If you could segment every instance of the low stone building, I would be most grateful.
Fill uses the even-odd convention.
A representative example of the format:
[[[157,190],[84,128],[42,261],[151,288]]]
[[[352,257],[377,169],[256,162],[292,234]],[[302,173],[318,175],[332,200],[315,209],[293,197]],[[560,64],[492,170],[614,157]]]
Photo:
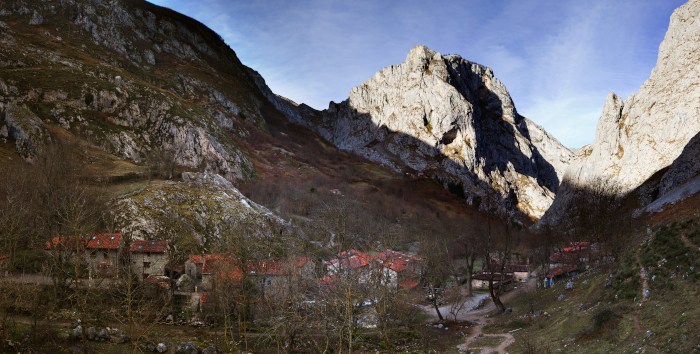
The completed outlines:
[[[116,275],[118,271],[119,257],[124,245],[121,233],[109,233],[107,234],[93,234],[89,236],[85,246],[86,250],[86,258],[91,278],[100,275],[112,276]]]
[[[168,263],[168,248],[169,246],[167,241],[147,240],[138,240],[133,242],[129,250],[128,261],[133,273],[138,275],[139,279],[145,279],[151,276],[161,276],[165,275],[165,268]]]

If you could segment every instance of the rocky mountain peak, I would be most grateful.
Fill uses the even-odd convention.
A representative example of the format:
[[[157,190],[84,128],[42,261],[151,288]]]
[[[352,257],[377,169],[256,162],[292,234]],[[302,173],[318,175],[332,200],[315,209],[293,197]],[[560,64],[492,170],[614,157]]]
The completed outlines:
[[[596,129],[596,136],[593,143],[581,148],[566,171],[558,197],[544,218],[546,222],[556,222],[564,217],[581,191],[595,189],[610,195],[626,195],[648,181],[657,172],[671,165],[680,158],[686,146],[700,130],[700,122],[697,118],[697,113],[700,108],[700,88],[698,84],[700,69],[697,64],[700,60],[700,43],[697,39],[700,34],[700,1],[690,1],[674,11],[665,37],[660,46],[657,64],[648,80],[641,86],[639,92],[631,95],[625,100],[613,93],[609,93]],[[647,190],[657,190],[653,194],[658,196],[659,188],[648,185]],[[653,199],[642,195],[643,205]],[[674,175],[689,177],[688,171]],[[674,181],[675,186],[683,181]]]
[[[538,217],[549,207],[559,184],[560,179],[572,153],[537,125],[518,114],[506,87],[493,74],[490,68],[468,61],[457,55],[444,56],[422,45],[417,45],[410,50],[404,63],[387,67],[350,91],[349,99],[338,104],[331,102],[327,110],[318,113],[301,104],[298,110],[302,118],[299,122],[315,129],[337,146],[368,158],[396,171],[435,178],[459,194],[463,194],[469,202],[486,208],[500,207]]]

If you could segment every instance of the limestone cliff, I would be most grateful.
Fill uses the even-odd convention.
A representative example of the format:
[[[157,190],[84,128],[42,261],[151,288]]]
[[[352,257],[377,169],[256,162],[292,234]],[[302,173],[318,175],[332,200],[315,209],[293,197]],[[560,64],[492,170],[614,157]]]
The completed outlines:
[[[613,93],[609,94],[596,129],[596,135],[593,143],[582,148],[573,159],[566,172],[556,200],[544,218],[545,222],[558,222],[572,206],[576,192],[594,188],[609,194],[625,195],[641,185],[657,172],[673,163],[681,154],[686,146],[700,130],[700,84],[700,68],[697,64],[700,60],[700,1],[692,0],[674,11],[665,37],[660,46],[657,64],[650,77],[641,87],[637,94],[632,94],[625,100]],[[682,173],[675,167],[664,179],[661,194],[668,192],[670,187],[678,185],[695,174],[697,170],[687,171],[696,165],[678,162],[684,168]],[[680,160],[696,160],[696,156],[688,156]],[[650,198],[642,198],[642,205],[650,202]],[[658,188],[654,196],[659,194]]]
[[[465,60],[456,55],[443,56],[419,44],[411,50],[404,63],[385,68],[350,92],[349,99],[338,104],[331,102],[327,110],[317,112],[303,104],[298,109],[303,117],[302,123],[312,127],[337,146],[385,165],[394,170],[428,175],[462,189],[471,203],[481,199],[481,207],[504,206],[511,211],[518,210],[535,217],[541,216],[551,203],[572,153],[536,124],[518,114],[506,88],[493,74],[490,68]]]

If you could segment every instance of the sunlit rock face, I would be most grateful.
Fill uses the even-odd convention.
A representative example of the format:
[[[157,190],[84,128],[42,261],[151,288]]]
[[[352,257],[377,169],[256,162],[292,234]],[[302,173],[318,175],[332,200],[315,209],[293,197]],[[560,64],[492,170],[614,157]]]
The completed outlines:
[[[637,94],[632,94],[625,100],[611,92],[608,96],[596,130],[594,143],[581,148],[567,169],[556,200],[543,220],[555,222],[563,217],[571,207],[576,191],[594,188],[610,194],[624,195],[638,187],[658,171],[672,164],[681,154],[688,143],[700,130],[700,68],[697,64],[700,60],[700,1],[690,1],[673,12],[665,38],[660,46],[657,64],[650,77],[641,87]],[[670,180],[670,176],[664,178],[666,184],[680,184],[679,176],[691,176],[687,171]]]
[[[506,87],[494,75],[490,68],[465,60],[457,55],[444,56],[421,45],[411,49],[404,63],[385,68],[359,86],[352,88],[348,99],[338,104],[331,102],[327,110],[316,112],[303,104],[298,107],[303,117],[301,123],[313,127],[336,146],[385,165],[395,170],[428,175],[441,181],[445,184],[460,185],[469,201],[479,200],[482,208],[500,207],[513,212],[519,211],[535,217],[540,217],[551,204],[572,152],[534,123],[518,114]]]

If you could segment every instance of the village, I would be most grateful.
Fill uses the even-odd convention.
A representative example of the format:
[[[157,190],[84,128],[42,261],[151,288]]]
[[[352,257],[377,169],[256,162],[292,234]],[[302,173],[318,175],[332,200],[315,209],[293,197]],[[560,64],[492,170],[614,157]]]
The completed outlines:
[[[381,287],[394,292],[430,293],[424,256],[406,254],[388,249],[373,255],[352,249],[340,252],[334,260],[316,260],[305,256],[265,259],[241,259],[232,254],[215,254],[189,255],[184,262],[174,263],[168,242],[160,240],[135,240],[127,246],[121,233],[104,233],[80,237],[55,237],[46,243],[45,250],[50,257],[68,257],[72,264],[81,264],[85,272],[67,270],[65,280],[69,283],[85,283],[89,286],[97,281],[103,286],[113,286],[118,283],[105,281],[129,277],[150,288],[149,296],[160,296],[172,301],[172,296],[185,297],[186,308],[192,313],[203,313],[215,311],[216,294],[223,289],[239,288],[251,283],[259,297],[274,294],[292,283],[299,283],[314,284],[315,294],[309,296],[310,302],[322,297],[323,289],[335,289],[339,283],[351,283],[356,287],[367,286]],[[604,261],[610,261],[598,247],[587,242],[572,242],[571,245],[551,254],[548,264],[540,264],[536,270],[530,267],[530,257],[525,257],[526,264],[503,263],[504,267],[500,268],[499,253],[494,253],[489,267],[484,261],[481,268],[469,276],[462,274],[451,274],[438,282],[436,288],[441,291],[442,285],[455,286],[470,281],[470,289],[487,290],[491,286],[505,293],[521,282],[537,277],[537,288],[550,287],[593,266],[597,267]],[[9,257],[2,253],[0,261]]]

